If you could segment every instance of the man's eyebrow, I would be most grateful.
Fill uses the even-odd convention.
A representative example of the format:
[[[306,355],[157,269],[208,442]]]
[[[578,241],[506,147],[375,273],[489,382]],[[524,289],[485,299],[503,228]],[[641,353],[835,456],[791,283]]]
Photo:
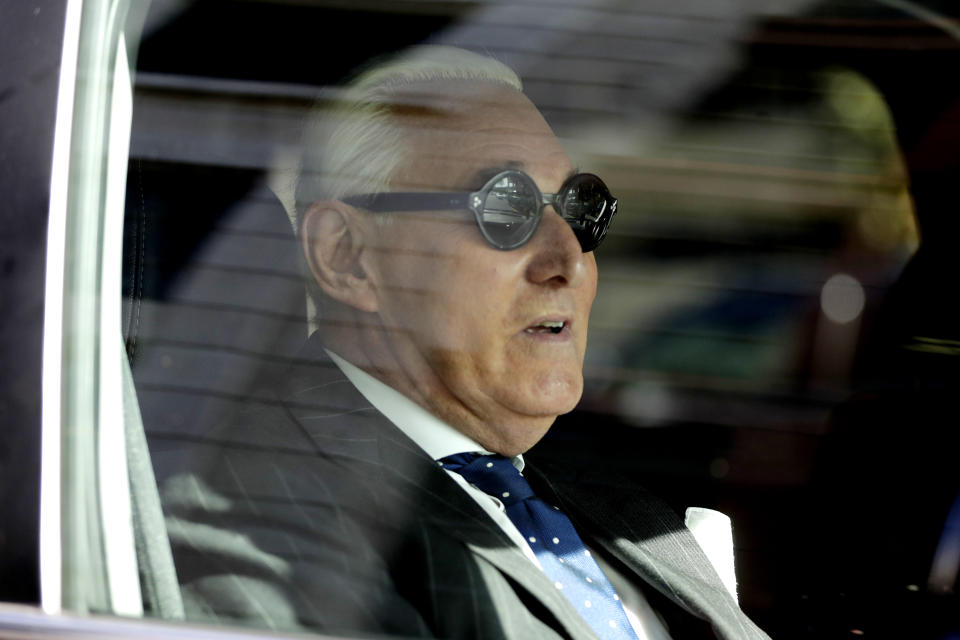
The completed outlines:
[[[516,170],[523,171],[525,164],[519,161],[508,161],[502,164],[482,168],[473,174],[471,181],[471,188],[480,188],[488,181],[501,172],[509,170]]]
[[[488,181],[501,172],[509,170],[525,171],[525,164],[521,161],[507,161],[498,165],[485,167],[477,171],[471,179],[471,184],[476,185],[470,188],[480,188]],[[573,167],[565,178],[565,180],[580,173],[580,167]]]

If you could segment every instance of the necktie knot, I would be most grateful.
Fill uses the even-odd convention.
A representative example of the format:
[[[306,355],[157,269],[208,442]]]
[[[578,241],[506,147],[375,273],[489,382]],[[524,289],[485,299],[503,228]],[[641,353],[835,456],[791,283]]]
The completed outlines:
[[[535,496],[530,486],[510,460],[500,455],[458,454],[440,459],[440,463],[447,470],[457,473],[484,493],[502,500],[507,515],[527,542],[545,573],[553,582],[553,587],[559,590],[597,634],[605,640],[637,640],[615,591],[586,548],[570,521],[557,507],[551,506]]]
[[[531,498],[534,494],[528,483],[509,459],[500,455],[482,455],[469,453],[448,456],[439,460],[444,468],[457,473],[485,493],[497,498],[507,506]]]

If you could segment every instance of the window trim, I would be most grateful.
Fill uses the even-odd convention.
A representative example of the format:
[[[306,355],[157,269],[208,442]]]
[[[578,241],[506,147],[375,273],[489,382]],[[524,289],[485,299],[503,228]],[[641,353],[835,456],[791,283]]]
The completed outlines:
[[[123,351],[120,327],[120,280],[124,191],[132,112],[132,82],[124,32],[131,0],[113,0],[108,3],[68,0],[58,92],[48,223],[42,394],[40,564],[41,608],[48,613],[101,611],[127,615],[142,615],[124,441],[122,374]],[[134,17],[145,15],[146,2],[136,11]]]

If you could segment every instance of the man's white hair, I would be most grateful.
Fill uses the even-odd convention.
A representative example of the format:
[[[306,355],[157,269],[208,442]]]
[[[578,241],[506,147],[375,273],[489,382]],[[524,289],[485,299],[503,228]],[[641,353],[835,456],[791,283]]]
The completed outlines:
[[[286,171],[276,170],[272,182],[289,215],[295,234],[299,237],[303,215],[312,203],[324,199],[341,199],[350,195],[372,194],[386,191],[396,168],[404,161],[406,150],[403,129],[398,120],[398,112],[411,107],[409,100],[398,95],[404,88],[416,83],[453,80],[486,82],[507,86],[522,92],[522,83],[514,71],[495,59],[466,50],[447,46],[424,45],[411,48],[394,58],[369,68],[346,86],[317,101],[307,120],[295,179],[291,182]],[[306,279],[308,331],[315,329],[323,311],[323,293],[304,266]],[[380,214],[380,220],[390,220],[389,214]]]
[[[314,202],[321,199],[341,199],[350,195],[371,194],[386,191],[395,170],[403,162],[406,150],[402,128],[396,120],[396,111],[410,105],[398,98],[398,92],[411,84],[435,81],[462,80],[494,83],[522,90],[521,81],[514,71],[495,59],[466,50],[447,46],[424,45],[410,48],[397,57],[368,69],[332,97],[319,101],[312,111],[306,127],[296,189],[296,219],[294,223],[298,231],[303,212]]]

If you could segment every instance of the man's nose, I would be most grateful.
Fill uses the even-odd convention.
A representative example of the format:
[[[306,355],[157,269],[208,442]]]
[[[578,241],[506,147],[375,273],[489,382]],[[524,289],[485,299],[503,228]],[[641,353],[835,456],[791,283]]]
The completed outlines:
[[[575,287],[579,286],[587,276],[592,255],[583,252],[579,242],[570,227],[551,205],[544,209],[539,227],[528,245],[528,249],[533,251],[534,255],[527,269],[527,277],[532,283]]]

